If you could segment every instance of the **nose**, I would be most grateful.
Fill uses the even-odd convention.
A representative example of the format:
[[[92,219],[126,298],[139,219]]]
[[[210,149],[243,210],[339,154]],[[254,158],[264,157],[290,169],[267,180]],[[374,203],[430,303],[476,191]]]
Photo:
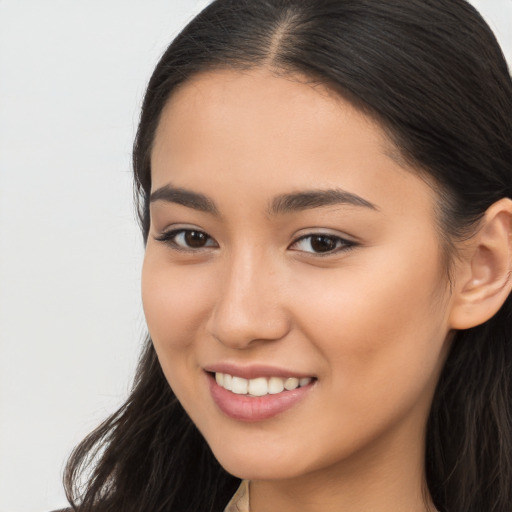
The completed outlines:
[[[284,337],[290,329],[290,320],[283,301],[283,289],[280,283],[278,265],[270,263],[265,257],[256,255],[252,250],[246,250],[241,254],[235,255],[225,262],[222,270],[219,274],[220,285],[218,289],[217,299],[212,311],[210,319],[210,331],[214,338],[230,348],[243,349],[253,345],[258,342],[275,341]]]

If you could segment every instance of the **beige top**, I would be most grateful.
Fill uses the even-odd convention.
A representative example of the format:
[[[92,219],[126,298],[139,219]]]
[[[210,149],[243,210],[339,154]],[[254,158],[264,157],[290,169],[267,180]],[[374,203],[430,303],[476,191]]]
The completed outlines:
[[[249,507],[249,480],[243,480],[237,491],[228,504],[224,511],[225,512],[250,512]]]
[[[224,511],[225,512],[250,512],[249,507],[249,480],[243,480],[240,486],[235,494],[228,504]]]

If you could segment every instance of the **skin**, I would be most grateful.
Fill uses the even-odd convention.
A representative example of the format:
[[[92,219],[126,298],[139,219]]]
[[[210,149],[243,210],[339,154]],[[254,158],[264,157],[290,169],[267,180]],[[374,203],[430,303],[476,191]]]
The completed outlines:
[[[457,301],[450,292],[435,214],[435,194],[426,182],[392,155],[397,152],[378,124],[324,86],[307,84],[298,77],[282,77],[260,68],[249,72],[217,71],[198,76],[174,93],[162,114],[152,154],[152,192],[168,185],[205,195],[217,211],[212,213],[162,199],[151,202],[151,225],[143,268],[142,293],[148,327],[167,380],[223,466],[232,474],[251,480],[251,512],[289,511],[423,511],[433,509],[424,493],[424,434],[432,396],[449,347],[452,311]],[[204,367],[218,363],[278,365],[317,378],[303,401],[274,418],[258,422],[241,422],[228,417],[216,407],[206,383]],[[283,212],[268,211],[277,196],[304,191],[341,189],[356,195],[375,206],[336,204]],[[207,234],[205,247],[187,248],[181,236],[164,242],[158,238],[174,229],[192,229]],[[306,235],[328,234],[338,247],[332,252],[316,254]]]

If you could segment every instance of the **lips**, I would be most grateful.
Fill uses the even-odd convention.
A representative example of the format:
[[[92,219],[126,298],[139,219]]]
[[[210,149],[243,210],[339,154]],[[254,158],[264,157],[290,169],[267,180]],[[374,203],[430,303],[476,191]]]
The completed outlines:
[[[206,372],[210,393],[213,400],[222,413],[235,420],[247,422],[255,422],[267,420],[282,414],[305,399],[314,387],[316,378],[298,374],[294,376],[291,372],[266,367],[236,368],[224,365],[215,369],[210,369]]]

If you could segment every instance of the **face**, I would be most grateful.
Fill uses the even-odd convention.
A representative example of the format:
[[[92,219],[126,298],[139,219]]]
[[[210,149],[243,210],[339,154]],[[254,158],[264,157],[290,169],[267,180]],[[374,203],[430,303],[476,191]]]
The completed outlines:
[[[263,69],[249,72],[217,71],[196,77],[173,95],[162,114],[152,153],[151,225],[143,269],[143,303],[149,330],[167,381],[221,463],[230,472],[244,479],[282,479],[343,470],[361,460],[387,458],[421,449],[423,434],[435,385],[445,357],[450,300],[434,211],[435,193],[410,169],[403,167],[380,126],[324,86],[307,84],[298,77],[278,77]]]

